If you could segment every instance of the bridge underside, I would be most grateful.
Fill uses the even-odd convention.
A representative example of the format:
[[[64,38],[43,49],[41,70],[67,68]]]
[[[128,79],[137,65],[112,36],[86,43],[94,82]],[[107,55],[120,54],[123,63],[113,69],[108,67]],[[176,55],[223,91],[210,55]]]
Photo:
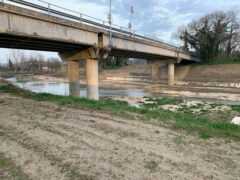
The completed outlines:
[[[169,58],[167,57],[166,57],[159,55],[149,54],[133,51],[120,50],[116,49],[112,48],[114,49],[111,49],[110,56],[120,57],[135,58],[139,59],[154,60],[164,60]]]
[[[70,42],[54,40],[40,38],[34,37],[29,36],[15,35],[4,33],[0,33],[0,47],[3,48],[17,49],[30,50],[48,51],[53,52],[62,52],[81,51],[91,47],[91,46],[80,44]],[[123,57],[132,58],[136,58],[150,60],[164,60],[169,58],[159,55],[150,54],[133,51],[120,50],[112,48],[109,54],[109,56]]]
[[[76,44],[78,43],[69,43],[71,42],[52,40],[39,38],[28,36],[23,36],[13,35],[5,33],[0,33],[0,47],[3,48],[19,49],[28,50],[50,51],[53,52],[61,52],[76,51],[76,50],[80,51],[89,47],[91,46]]]

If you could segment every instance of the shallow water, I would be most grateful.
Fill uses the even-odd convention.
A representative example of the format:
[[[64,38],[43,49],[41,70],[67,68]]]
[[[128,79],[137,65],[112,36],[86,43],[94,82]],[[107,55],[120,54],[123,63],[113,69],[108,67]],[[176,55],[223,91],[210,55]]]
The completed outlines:
[[[196,101],[194,100],[202,101],[211,102],[229,105],[240,105],[240,102],[236,102],[224,100],[205,99],[201,98],[183,97],[179,97],[163,94],[154,94],[146,91],[142,89],[138,89],[128,88],[127,89],[121,88],[100,88],[99,91],[99,97],[102,98],[117,96],[126,97],[124,96],[131,97],[140,97],[140,98],[145,96],[150,97],[172,97],[179,98],[191,101]],[[24,82],[19,83],[15,77],[7,79],[7,80],[22,88],[38,93],[48,93],[58,95],[68,96],[69,94],[69,84],[67,83],[55,82],[39,82],[35,81],[31,82]],[[80,97],[87,97],[86,87],[81,86],[80,91]]]
[[[22,88],[29,90],[33,92],[40,93],[45,92],[43,93],[48,93],[58,95],[68,96],[69,94],[69,85],[68,83],[50,82],[38,82],[36,81],[32,82],[28,82],[18,83],[16,78],[9,78],[7,80]],[[104,88],[100,88],[99,91],[99,97],[102,98],[116,96],[122,96],[141,97],[148,96],[148,97],[152,96],[152,94],[145,91],[146,90],[138,89],[116,89]],[[87,97],[86,88],[87,87],[81,87],[80,90],[80,97]]]

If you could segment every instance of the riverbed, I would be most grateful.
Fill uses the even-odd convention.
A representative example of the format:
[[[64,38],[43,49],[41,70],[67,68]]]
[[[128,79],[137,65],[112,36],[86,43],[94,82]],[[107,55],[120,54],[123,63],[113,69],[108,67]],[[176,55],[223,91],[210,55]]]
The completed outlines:
[[[172,92],[168,90],[169,94],[165,93],[166,92],[161,93],[161,92],[158,93],[145,90],[143,86],[142,88],[144,89],[136,88],[128,88],[128,86],[121,86],[124,88],[120,88],[117,86],[107,86],[101,87],[100,85],[99,91],[99,95],[100,99],[105,98],[109,98],[126,101],[131,104],[137,106],[138,106],[138,104],[132,102],[137,102],[143,98],[144,97],[155,97],[160,98],[164,97],[171,98],[181,98],[190,101],[201,101],[217,103],[231,105],[240,105],[240,101],[236,100],[236,101],[227,100],[223,99],[218,99],[204,98],[193,96],[181,95],[177,93],[174,94],[169,93]],[[69,84],[65,82],[35,81],[26,81],[19,82],[17,78],[15,77],[14,77],[6,79],[9,81],[23,89],[29,90],[33,92],[40,93],[48,93],[57,95],[68,96],[69,94]],[[86,98],[87,97],[87,93],[86,86],[81,84],[80,93],[80,97]],[[112,82],[115,83],[119,83],[117,82]]]

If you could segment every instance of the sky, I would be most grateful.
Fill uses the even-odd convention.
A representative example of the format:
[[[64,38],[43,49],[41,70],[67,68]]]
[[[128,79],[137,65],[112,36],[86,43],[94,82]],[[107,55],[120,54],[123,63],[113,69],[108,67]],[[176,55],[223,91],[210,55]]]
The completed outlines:
[[[127,27],[129,22],[131,18],[130,14],[131,5],[134,9],[134,13],[132,19],[132,28],[137,31],[145,33],[150,35],[154,35],[166,42],[175,43],[179,43],[176,39],[172,38],[172,34],[177,31],[177,27],[188,24],[191,21],[214,11],[221,10],[226,10],[224,11],[233,10],[240,10],[240,0],[112,0],[113,23],[122,26]],[[44,0],[46,1],[63,7],[107,21],[107,15],[109,11],[109,0]],[[6,62],[9,53],[9,49],[0,49],[0,56],[1,62]],[[51,57],[58,57],[56,53],[50,53],[42,52],[46,58]],[[31,2],[40,4],[45,5],[37,0],[31,0]],[[33,52],[26,51],[28,54]]]

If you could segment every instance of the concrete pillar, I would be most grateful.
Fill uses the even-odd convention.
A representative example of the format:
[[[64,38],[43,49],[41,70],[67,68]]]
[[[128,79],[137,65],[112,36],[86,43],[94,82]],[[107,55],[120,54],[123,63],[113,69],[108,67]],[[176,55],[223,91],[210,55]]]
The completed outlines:
[[[79,62],[77,61],[68,61],[68,65],[69,81],[69,95],[73,96],[74,97],[80,97],[80,87],[79,70]]]
[[[158,64],[154,64],[156,63],[152,64],[152,82],[153,84],[157,84],[158,82],[158,77],[159,79],[158,75],[159,77],[158,68]]]
[[[86,62],[86,70],[87,86],[87,95],[88,99],[99,100],[99,87],[98,82],[99,84],[98,73],[98,61],[96,60],[91,59],[87,59]]]
[[[174,63],[169,63],[168,66],[168,85],[174,85],[174,71],[175,73],[174,67],[175,67]]]

